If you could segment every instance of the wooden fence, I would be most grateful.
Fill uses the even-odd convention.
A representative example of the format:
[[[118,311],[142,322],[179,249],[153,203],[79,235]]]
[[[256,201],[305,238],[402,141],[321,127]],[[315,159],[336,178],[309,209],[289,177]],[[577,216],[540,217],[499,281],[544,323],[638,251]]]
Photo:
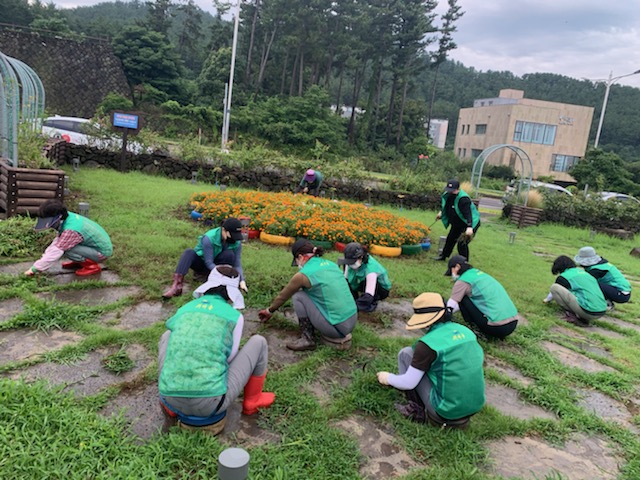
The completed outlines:
[[[49,199],[57,199],[63,202],[64,190],[64,178],[66,174],[63,170],[35,169],[11,167],[5,160],[0,159],[0,210],[4,211],[7,217],[25,213],[36,214],[40,205]]]

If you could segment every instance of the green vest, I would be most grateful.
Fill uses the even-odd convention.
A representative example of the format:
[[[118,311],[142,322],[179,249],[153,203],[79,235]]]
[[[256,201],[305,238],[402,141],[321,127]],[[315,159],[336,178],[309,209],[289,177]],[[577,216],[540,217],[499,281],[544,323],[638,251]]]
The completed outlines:
[[[301,271],[310,280],[311,288],[305,290],[315,305],[331,325],[339,324],[353,316],[357,311],[356,304],[342,271],[334,262],[313,256],[306,262]]]
[[[87,218],[73,212],[69,212],[69,214],[60,227],[60,233],[66,230],[72,230],[81,234],[83,238],[81,245],[93,248],[106,257],[110,257],[113,252],[113,247],[109,236],[105,230],[97,223]]]
[[[447,228],[450,222],[448,217],[448,213],[445,208],[447,198],[448,194],[446,192],[441,195],[441,207],[442,219],[443,225]],[[456,195],[454,202],[454,208],[458,217],[464,222],[466,222],[466,219],[459,209],[459,202],[460,198],[465,197],[470,197],[467,193],[462,190]],[[472,227],[475,228],[480,221],[480,215],[474,203],[471,202]]]
[[[499,322],[517,315],[517,309],[502,285],[491,276],[475,268],[473,268],[463,273],[459,279],[471,285],[472,292],[470,298],[473,303],[487,318],[490,323]]]
[[[198,242],[194,249],[198,256],[203,257],[202,239],[204,236],[208,237],[213,248],[213,261],[222,251],[222,246],[221,227],[217,227],[208,231],[203,235],[198,238]],[[231,244],[227,244],[227,248],[233,250],[238,249],[239,241]]]
[[[576,267],[571,267],[559,275],[569,282],[571,288],[571,292],[575,295],[579,305],[584,310],[588,312],[602,312],[606,311],[607,303],[596,279],[587,272]]]
[[[368,263],[362,265],[359,269],[355,270],[351,268],[347,268],[347,281],[351,289],[355,291],[358,287],[365,279],[368,274],[373,273],[379,274],[377,280],[384,289],[390,290],[392,285],[388,275],[387,271],[376,259],[369,255]]]
[[[603,277],[597,278],[598,283],[612,286],[623,292],[631,292],[631,284],[622,274],[617,267],[607,262],[603,264],[599,264],[585,268],[586,271],[596,270],[605,271],[606,273]]]
[[[430,402],[439,415],[448,420],[455,420],[477,413],[483,406],[485,402],[485,385],[483,367],[484,354],[473,332],[465,326],[453,322],[435,323],[426,334],[419,340],[436,352],[437,358],[432,364],[427,374],[432,384],[430,395]]]
[[[171,331],[164,363],[159,382],[159,391],[164,396],[173,396],[195,398],[219,396],[227,392],[227,383],[228,357],[233,347],[233,332],[240,316],[239,312],[218,295],[206,295],[191,301],[179,309],[166,323],[166,327]]]

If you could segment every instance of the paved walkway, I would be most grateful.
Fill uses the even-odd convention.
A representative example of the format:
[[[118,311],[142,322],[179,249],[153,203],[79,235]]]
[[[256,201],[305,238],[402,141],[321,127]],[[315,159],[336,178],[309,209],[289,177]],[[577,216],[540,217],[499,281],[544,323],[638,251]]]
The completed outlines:
[[[0,365],[9,366],[3,376],[28,381],[42,379],[82,396],[96,394],[108,387],[119,387],[119,391],[100,412],[107,416],[123,410],[131,425],[131,432],[143,441],[162,432],[164,419],[158,406],[157,382],[148,382],[148,373],[156,368],[154,355],[142,345],[134,343],[101,347],[88,353],[81,359],[71,365],[43,361],[43,354],[57,351],[67,345],[82,344],[81,333],[54,329],[46,333],[29,329],[16,328],[0,331]],[[563,446],[552,445],[538,437],[506,437],[488,443],[492,474],[530,479],[541,478],[557,472],[573,480],[616,478],[623,463],[615,448],[607,438],[577,434]],[[622,363],[607,350],[607,340],[636,336],[640,326],[612,318],[598,322],[598,326],[581,330],[571,326],[553,326],[548,340],[541,342],[541,348],[568,368],[583,370],[587,374],[616,371]],[[360,474],[368,478],[391,478],[406,474],[412,467],[421,467],[394,439],[392,429],[374,418],[358,415],[342,419],[334,424],[357,440],[364,459]],[[558,421],[556,414],[526,400],[521,393],[535,389],[535,381],[503,359],[487,354],[485,368],[493,374],[487,384],[487,409],[522,420]],[[102,288],[82,289],[82,282],[98,277],[79,278],[57,266],[47,277],[52,286],[65,286],[64,290],[51,289],[37,295],[38,299],[91,306],[113,304],[124,299],[136,299],[142,290],[135,286],[123,286],[116,274],[105,270],[98,278],[105,283]],[[102,315],[96,322],[104,329],[129,333],[157,327],[175,312],[175,306],[159,301],[140,301]],[[575,388],[576,403],[581,407],[604,419],[637,433],[632,416],[640,410],[637,394],[626,399],[614,399],[597,391]],[[292,329],[278,329],[258,323],[256,309],[246,309],[244,313],[246,321],[245,338],[258,331],[267,338],[270,350],[270,369],[276,372],[306,357],[285,348],[285,344],[297,336],[292,311],[285,311],[285,315],[292,323]],[[413,311],[409,298],[380,303],[377,313],[360,315],[360,324],[386,337],[401,337],[412,343],[420,334],[404,330],[404,324]],[[257,416],[249,417],[240,414],[241,401],[237,400],[230,409],[222,438],[246,448],[265,443],[281,441],[278,435],[260,427]],[[329,404],[335,391],[350,387],[353,369],[366,367],[345,361],[322,367],[326,371],[307,389],[322,404]],[[24,310],[23,301],[17,297],[0,301],[0,325],[9,322]],[[119,374],[104,368],[107,360],[123,353],[132,361],[132,368]],[[19,275],[31,264],[15,264],[0,267],[0,273]],[[528,321],[522,317],[520,325],[528,325]],[[614,329],[607,328],[607,321],[615,325]]]

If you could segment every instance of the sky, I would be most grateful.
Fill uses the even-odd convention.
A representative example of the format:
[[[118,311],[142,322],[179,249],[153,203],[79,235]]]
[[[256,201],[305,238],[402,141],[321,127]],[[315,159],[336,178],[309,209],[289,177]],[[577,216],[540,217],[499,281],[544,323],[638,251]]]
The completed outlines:
[[[453,35],[458,48],[450,53],[450,58],[481,71],[509,71],[519,76],[528,73],[555,73],[579,79],[585,78],[594,81],[607,81],[611,73],[613,78],[640,70],[640,0],[457,0],[465,14],[457,23],[458,31]],[[65,8],[97,4],[102,0],[53,0],[58,7]],[[619,79],[613,83],[640,88],[640,74]],[[214,12],[212,0],[195,0],[204,11]],[[447,0],[439,0],[438,14],[446,12]]]

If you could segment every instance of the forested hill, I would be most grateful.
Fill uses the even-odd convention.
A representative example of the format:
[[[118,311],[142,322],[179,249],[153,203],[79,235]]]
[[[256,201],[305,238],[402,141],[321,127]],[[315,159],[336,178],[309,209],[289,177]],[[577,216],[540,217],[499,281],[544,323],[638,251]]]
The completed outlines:
[[[312,148],[318,138],[336,152],[351,150],[381,152],[391,149],[408,158],[427,144],[423,126],[428,118],[447,118],[450,122],[448,147],[452,147],[459,109],[472,106],[474,99],[494,97],[504,88],[524,89],[525,97],[595,107],[591,138],[593,143],[606,86],[550,73],[532,73],[519,77],[507,71],[479,71],[446,59],[455,45],[457,21],[463,13],[455,0],[448,0],[449,10],[436,21],[435,3],[400,0],[393,2],[310,2],[306,0],[244,0],[242,5],[234,88],[234,105],[255,112],[260,101],[265,109],[265,122],[235,120],[242,133],[289,146],[296,135],[287,135],[293,123],[289,112],[278,124],[267,112],[292,108],[299,115],[302,110],[295,103],[310,93],[306,106],[331,105],[357,106],[364,113],[340,124],[318,112],[305,113],[298,124],[315,123],[315,129],[305,127],[310,138],[301,143]],[[134,101],[163,105],[176,113],[178,106],[208,108],[197,125],[208,131],[218,130],[219,112],[229,75],[233,26],[227,15],[214,16],[200,9],[192,0],[157,0],[102,3],[98,5],[61,10],[52,3],[24,0],[0,0],[3,23],[20,25],[65,35],[108,36],[123,63],[130,86],[146,95]],[[612,85],[599,147],[619,153],[626,161],[640,160],[640,89]]]

